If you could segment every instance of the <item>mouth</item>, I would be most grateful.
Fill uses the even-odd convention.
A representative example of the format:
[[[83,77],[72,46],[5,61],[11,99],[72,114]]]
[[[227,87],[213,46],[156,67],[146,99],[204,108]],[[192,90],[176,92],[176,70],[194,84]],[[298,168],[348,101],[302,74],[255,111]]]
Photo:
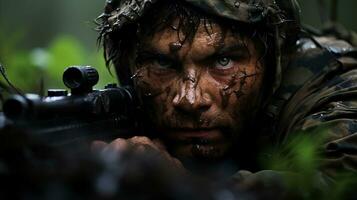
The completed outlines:
[[[222,158],[226,153],[229,146],[229,140],[225,136],[222,129],[218,128],[200,128],[196,129],[186,128],[182,128],[178,129],[174,129],[168,130],[166,136],[169,140],[171,145],[171,150],[174,150],[175,154],[179,157],[184,158],[192,158],[202,160],[216,160]]]
[[[210,143],[214,141],[218,141],[222,139],[223,137],[223,132],[218,128],[190,129],[192,128],[182,128],[178,129],[168,130],[168,137],[171,139],[178,141],[184,141],[192,143],[194,141],[201,141],[198,143]]]

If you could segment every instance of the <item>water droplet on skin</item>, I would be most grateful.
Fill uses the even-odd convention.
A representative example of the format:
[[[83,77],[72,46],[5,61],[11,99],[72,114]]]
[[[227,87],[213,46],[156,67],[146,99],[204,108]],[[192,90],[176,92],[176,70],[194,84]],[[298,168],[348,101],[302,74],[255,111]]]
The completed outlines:
[[[207,144],[210,142],[206,139],[202,139],[202,138],[197,141],[201,144]]]
[[[171,51],[175,52],[181,49],[182,47],[182,43],[180,42],[175,42],[173,44],[172,42],[169,46],[170,48],[170,52]]]
[[[173,25],[172,24],[171,28],[176,31],[178,30],[178,27]],[[163,23],[166,23],[166,20],[163,20]]]
[[[134,74],[134,75],[130,77],[130,79],[134,79],[137,78],[137,74]]]
[[[145,94],[144,95],[144,96],[149,97],[153,96],[152,95],[151,93],[147,93]]]

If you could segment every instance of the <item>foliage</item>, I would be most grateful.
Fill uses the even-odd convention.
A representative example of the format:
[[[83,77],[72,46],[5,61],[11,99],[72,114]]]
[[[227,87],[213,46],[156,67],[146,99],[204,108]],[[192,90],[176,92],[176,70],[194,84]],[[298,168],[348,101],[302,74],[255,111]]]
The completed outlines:
[[[353,193],[351,189],[352,188],[357,185],[356,174],[346,173],[347,172],[340,173],[338,172],[332,179],[320,172],[323,167],[323,151],[324,144],[327,140],[326,136],[329,129],[326,127],[315,127],[302,131],[298,131],[290,134],[290,136],[282,143],[267,151],[269,156],[261,160],[262,165],[267,169],[283,172],[286,172],[284,180],[289,189],[294,192],[298,191],[302,195],[303,199],[329,199],[334,200],[347,199],[351,199]]]
[[[0,34],[0,62],[6,67],[8,76],[12,83],[17,87],[25,92],[32,92],[36,93],[40,91],[42,80],[44,83],[44,89],[55,88],[64,88],[62,81],[62,73],[66,67],[74,65],[89,65],[97,68],[100,78],[97,88],[102,88],[108,83],[117,82],[115,77],[110,74],[106,68],[101,51],[85,49],[78,39],[65,35],[58,35],[46,48],[37,48],[31,49],[19,48],[25,39],[24,35],[21,31],[16,34]]]

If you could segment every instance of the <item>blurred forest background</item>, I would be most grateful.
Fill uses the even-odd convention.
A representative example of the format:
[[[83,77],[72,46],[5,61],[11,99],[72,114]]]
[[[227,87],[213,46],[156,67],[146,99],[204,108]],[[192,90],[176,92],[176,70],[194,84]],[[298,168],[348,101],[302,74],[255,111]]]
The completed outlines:
[[[62,81],[62,72],[67,66],[74,65],[88,65],[95,66],[98,70],[100,74],[100,81],[96,88],[101,88],[107,83],[112,82],[116,82],[116,78],[110,75],[105,66],[102,54],[102,49],[98,47],[96,42],[97,34],[94,29],[95,25],[93,21],[97,16],[101,14],[105,1],[103,0],[63,0],[59,1],[51,0],[0,0],[0,62],[6,67],[8,76],[12,83],[25,92],[39,92],[42,78],[46,88],[64,88]],[[357,6],[357,0],[340,0],[338,3],[338,21],[349,29],[357,31],[357,23],[355,9]],[[319,13],[319,0],[299,0],[302,11],[301,15],[304,23],[317,27],[321,27],[321,17]],[[326,0],[327,4],[326,12],[329,12],[332,0]]]

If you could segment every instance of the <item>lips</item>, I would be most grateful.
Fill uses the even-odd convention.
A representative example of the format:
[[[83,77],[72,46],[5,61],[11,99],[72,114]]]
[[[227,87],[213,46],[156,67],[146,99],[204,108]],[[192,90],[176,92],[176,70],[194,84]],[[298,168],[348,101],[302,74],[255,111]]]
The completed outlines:
[[[210,141],[214,141],[222,139],[223,135],[222,131],[220,129],[216,128],[210,128],[208,129],[176,129],[168,131],[168,136],[170,139],[179,140],[185,140],[200,139]]]
[[[187,158],[197,160],[195,159],[204,160],[214,160],[221,159],[227,152],[230,145],[230,140],[224,135],[223,129],[217,128],[192,129],[170,129],[165,132],[165,135],[169,145],[169,151],[174,155],[179,158],[185,159]]]

